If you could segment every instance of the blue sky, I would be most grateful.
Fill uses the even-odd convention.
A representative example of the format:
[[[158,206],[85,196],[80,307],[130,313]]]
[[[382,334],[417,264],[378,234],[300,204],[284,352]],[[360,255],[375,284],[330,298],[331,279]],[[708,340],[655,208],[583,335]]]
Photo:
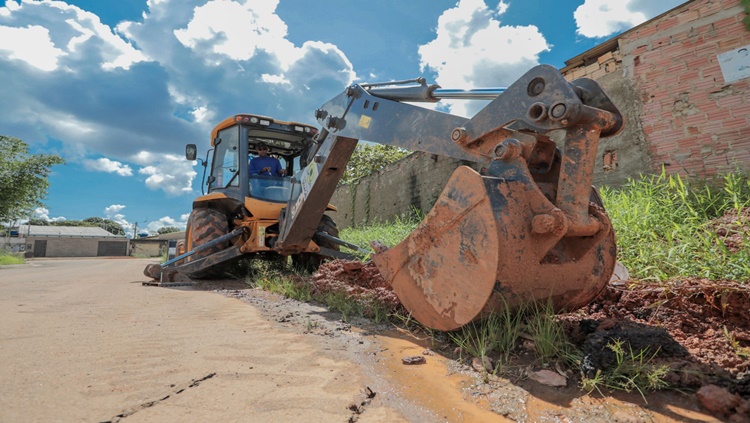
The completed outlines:
[[[625,30],[681,4],[682,0],[379,0],[371,3],[351,0],[93,0],[6,0],[0,11],[0,79],[0,133],[27,141],[33,153],[54,153],[63,156],[68,164],[54,167],[45,208],[36,211],[35,217],[51,220],[75,220],[95,216],[113,219],[132,231],[133,226],[153,232],[164,225],[183,228],[194,197],[200,194],[201,166],[183,159],[184,144],[197,143],[202,151],[208,148],[210,128],[234,113],[258,113],[286,120],[314,122],[313,111],[353,82],[373,82],[422,76],[447,88],[507,86],[532,66],[543,62],[559,67],[571,58]],[[458,102],[444,105],[452,114],[469,115],[481,106]]]

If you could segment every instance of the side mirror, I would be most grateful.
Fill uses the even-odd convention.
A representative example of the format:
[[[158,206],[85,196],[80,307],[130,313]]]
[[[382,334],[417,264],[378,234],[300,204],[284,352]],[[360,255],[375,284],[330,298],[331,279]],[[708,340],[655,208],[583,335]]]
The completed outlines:
[[[196,160],[197,154],[197,148],[196,144],[187,144],[186,147],[186,159],[191,161]]]

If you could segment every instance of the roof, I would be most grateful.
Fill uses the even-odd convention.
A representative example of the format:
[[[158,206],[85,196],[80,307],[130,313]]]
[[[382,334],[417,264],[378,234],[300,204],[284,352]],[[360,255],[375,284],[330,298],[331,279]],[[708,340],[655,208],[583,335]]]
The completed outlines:
[[[143,238],[139,238],[139,240],[158,240],[162,241],[167,240],[180,240],[185,238],[185,231],[178,232],[173,232],[164,234],[160,234],[147,237]]]
[[[19,236],[26,237],[75,237],[98,238],[104,237],[113,238],[127,238],[123,235],[115,235],[99,227],[69,226],[52,226],[30,225],[22,225],[18,227]]]
[[[675,10],[694,2],[696,0],[687,0],[679,5],[632,28],[615,36],[580,54],[570,59],[565,61],[566,66],[559,70],[563,73],[573,68],[581,66],[585,66],[590,64],[597,60],[597,58],[611,51],[616,51],[619,47],[619,39],[628,34],[635,32],[657,20],[658,20]]]

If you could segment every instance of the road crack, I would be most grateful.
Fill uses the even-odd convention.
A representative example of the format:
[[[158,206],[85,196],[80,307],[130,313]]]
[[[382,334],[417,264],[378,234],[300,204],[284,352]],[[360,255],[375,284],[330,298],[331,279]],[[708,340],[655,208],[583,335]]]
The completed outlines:
[[[180,394],[190,388],[197,387],[202,382],[216,376],[217,372],[212,372],[198,379],[194,379],[187,386],[180,388],[161,398],[143,403],[135,407],[129,408],[111,418],[111,419],[102,421],[101,423],[118,423],[123,419],[132,415],[144,409],[149,408],[172,397]]]

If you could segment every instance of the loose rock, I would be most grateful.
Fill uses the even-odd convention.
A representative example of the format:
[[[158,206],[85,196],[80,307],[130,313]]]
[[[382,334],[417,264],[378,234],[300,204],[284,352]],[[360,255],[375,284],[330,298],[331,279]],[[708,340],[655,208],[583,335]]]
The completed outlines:
[[[713,412],[725,415],[734,414],[735,408],[739,406],[742,400],[738,395],[730,393],[727,389],[714,385],[705,385],[698,390],[696,395],[701,405],[705,408]]]
[[[537,382],[548,386],[559,387],[563,387],[567,385],[567,379],[563,376],[553,371],[547,370],[541,370],[536,372],[531,372],[528,374],[529,378]]]

